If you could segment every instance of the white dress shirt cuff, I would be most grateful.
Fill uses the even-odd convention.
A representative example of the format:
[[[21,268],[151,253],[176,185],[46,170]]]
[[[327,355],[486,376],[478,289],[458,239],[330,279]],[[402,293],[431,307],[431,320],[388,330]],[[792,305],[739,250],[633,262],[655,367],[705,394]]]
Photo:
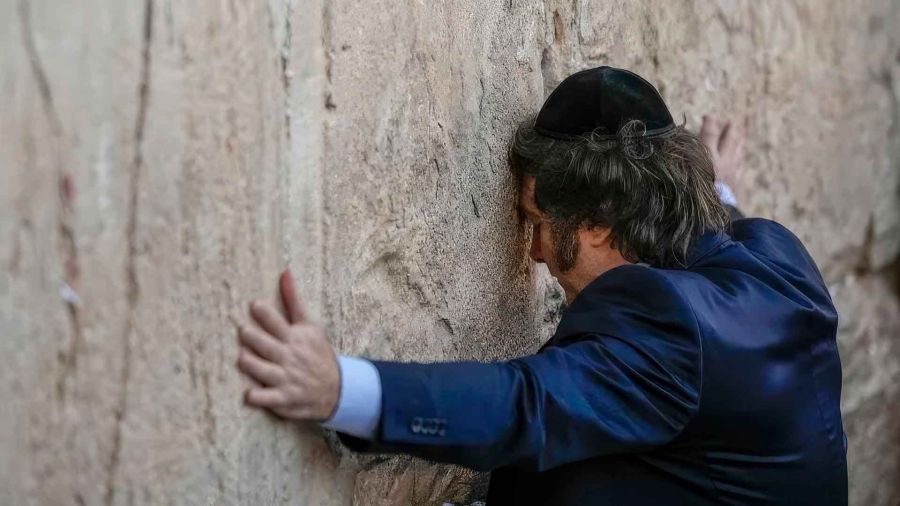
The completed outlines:
[[[376,367],[369,360],[341,355],[338,359],[341,379],[341,387],[338,404],[331,418],[320,424],[324,427],[364,439],[373,439],[375,435],[381,416],[382,390],[380,376]]]
[[[723,204],[730,205],[736,207],[737,205],[737,199],[733,191],[730,186],[725,183],[721,181],[715,181],[715,187],[719,197]]]

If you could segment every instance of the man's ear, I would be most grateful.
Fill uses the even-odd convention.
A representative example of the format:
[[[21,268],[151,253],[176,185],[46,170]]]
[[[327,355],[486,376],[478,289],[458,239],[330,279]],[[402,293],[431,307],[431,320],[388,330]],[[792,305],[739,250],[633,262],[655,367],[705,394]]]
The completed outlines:
[[[611,228],[606,227],[591,227],[585,229],[583,233],[586,234],[586,238],[589,245],[594,248],[600,248],[606,246],[611,246],[612,238]]]
[[[533,221],[540,212],[536,205],[535,196],[535,179],[533,176],[525,175],[520,182],[518,198],[518,208],[520,213],[520,217],[529,218]]]
[[[519,183],[520,187],[520,197],[524,199],[525,201],[536,204],[534,199],[536,183],[536,177],[529,175],[523,175],[521,178]]]

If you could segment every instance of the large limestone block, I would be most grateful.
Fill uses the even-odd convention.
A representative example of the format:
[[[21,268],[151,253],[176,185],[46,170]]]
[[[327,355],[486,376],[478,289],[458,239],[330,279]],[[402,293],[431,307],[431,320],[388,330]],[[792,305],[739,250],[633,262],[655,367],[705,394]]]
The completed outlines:
[[[277,271],[288,265],[296,272],[311,312],[326,323],[335,346],[345,353],[400,360],[500,359],[531,352],[553,331],[561,305],[561,293],[544,268],[527,260],[527,231],[516,215],[514,183],[506,165],[506,145],[514,126],[537,110],[548,90],[573,71],[603,63],[632,68],[657,84],[676,115],[695,128],[706,111],[729,115],[748,130],[747,212],[780,220],[800,235],[822,268],[842,315],[840,341],[846,376],[843,401],[851,447],[851,485],[853,504],[894,504],[898,497],[896,431],[897,285],[891,276],[900,248],[900,139],[897,134],[900,6],[892,0],[686,1],[383,2],[335,0],[182,3],[165,0],[93,0],[73,6],[41,0],[4,0],[0,10],[0,239],[0,346],[7,361],[0,374],[0,504],[425,504],[472,501],[482,495],[485,476],[409,458],[358,457],[326,443],[318,429],[298,426],[240,408],[242,381],[233,370],[236,343],[227,318],[252,297],[271,296]]]
[[[851,486],[851,504],[895,504],[900,498],[897,483],[900,472],[900,420],[897,415],[900,410],[900,384],[897,380],[900,375],[900,301],[896,298],[897,277],[859,276],[850,275],[832,288],[841,319],[838,337],[839,350],[843,359],[844,381],[842,395],[842,412],[849,443],[848,460]]]

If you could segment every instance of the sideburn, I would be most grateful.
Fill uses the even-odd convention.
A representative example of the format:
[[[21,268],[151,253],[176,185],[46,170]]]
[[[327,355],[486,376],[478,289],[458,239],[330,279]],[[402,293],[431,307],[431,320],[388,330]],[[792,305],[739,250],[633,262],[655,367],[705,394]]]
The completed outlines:
[[[579,243],[576,236],[576,233],[579,227],[577,223],[563,222],[554,222],[550,225],[554,243],[554,253],[560,272],[566,272],[572,269],[576,263],[579,251]]]

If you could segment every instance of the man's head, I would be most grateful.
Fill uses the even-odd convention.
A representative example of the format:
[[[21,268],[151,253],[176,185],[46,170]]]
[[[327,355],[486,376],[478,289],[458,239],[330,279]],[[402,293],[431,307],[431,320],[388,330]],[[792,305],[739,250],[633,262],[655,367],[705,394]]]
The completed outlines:
[[[585,285],[608,269],[629,262],[645,262],[657,267],[676,268],[683,265],[686,253],[696,238],[705,231],[724,229],[728,216],[714,190],[715,172],[710,156],[701,139],[681,126],[676,126],[655,89],[640,77],[623,70],[601,67],[570,76],[551,94],[535,121],[520,126],[510,149],[511,166],[520,178],[520,209],[534,228],[530,255],[535,261],[546,262],[551,273],[560,281],[570,302]]]

